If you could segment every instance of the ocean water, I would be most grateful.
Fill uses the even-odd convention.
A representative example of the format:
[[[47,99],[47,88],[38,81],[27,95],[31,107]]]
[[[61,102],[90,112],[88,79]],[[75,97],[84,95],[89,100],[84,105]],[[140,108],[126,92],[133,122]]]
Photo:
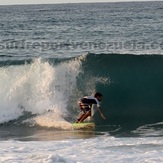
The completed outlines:
[[[0,102],[0,162],[9,163],[26,163],[33,162],[54,163],[58,162],[75,163],[97,163],[101,162],[104,163],[121,162],[119,163],[142,162],[153,163],[163,162],[162,152],[163,154],[163,104],[162,100],[163,96],[163,18],[163,2],[119,2],[113,3],[75,4],[39,5],[28,5],[0,6]],[[102,92],[104,97],[101,105],[107,120],[102,120],[98,111],[94,114],[93,119],[96,125],[95,129],[79,130],[74,130],[72,124],[77,118],[80,112],[77,102],[82,97],[86,95],[92,95],[97,91]]]

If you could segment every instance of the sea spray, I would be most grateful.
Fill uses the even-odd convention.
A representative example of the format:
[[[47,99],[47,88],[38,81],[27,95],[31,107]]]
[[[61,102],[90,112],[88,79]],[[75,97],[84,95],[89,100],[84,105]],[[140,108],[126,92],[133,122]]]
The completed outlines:
[[[1,83],[0,95],[1,97],[1,123],[17,118],[25,111],[30,112],[34,114],[42,114],[48,110],[53,110],[53,111],[57,110],[58,114],[62,115],[64,120],[64,116],[68,116],[68,110],[66,109],[69,98],[74,92],[73,91],[76,87],[76,77],[80,70],[80,61],[74,60],[63,63],[56,66],[51,65],[46,61],[42,61],[42,59],[35,59],[32,64],[18,65],[19,66],[12,65],[8,67],[3,67],[0,69]]]

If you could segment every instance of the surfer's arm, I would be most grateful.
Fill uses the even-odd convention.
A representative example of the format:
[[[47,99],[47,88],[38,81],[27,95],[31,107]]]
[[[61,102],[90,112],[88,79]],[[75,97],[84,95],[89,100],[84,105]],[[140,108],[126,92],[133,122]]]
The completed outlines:
[[[102,111],[101,107],[98,107],[98,109],[103,120],[104,119],[105,120],[106,119]]]

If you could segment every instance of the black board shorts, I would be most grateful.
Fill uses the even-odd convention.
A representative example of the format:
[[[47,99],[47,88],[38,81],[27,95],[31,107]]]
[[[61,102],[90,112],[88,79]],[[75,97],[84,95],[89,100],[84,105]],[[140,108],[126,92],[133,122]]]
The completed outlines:
[[[91,108],[92,104],[97,104],[97,102],[93,99],[82,98],[79,103],[79,105],[82,111],[85,112],[91,112]]]

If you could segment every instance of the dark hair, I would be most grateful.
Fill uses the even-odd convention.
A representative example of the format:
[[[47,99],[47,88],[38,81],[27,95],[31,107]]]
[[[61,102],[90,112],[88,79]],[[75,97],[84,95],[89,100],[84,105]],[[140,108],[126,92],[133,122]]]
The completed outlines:
[[[95,97],[99,97],[103,96],[101,93],[97,92],[96,92],[94,96]]]

